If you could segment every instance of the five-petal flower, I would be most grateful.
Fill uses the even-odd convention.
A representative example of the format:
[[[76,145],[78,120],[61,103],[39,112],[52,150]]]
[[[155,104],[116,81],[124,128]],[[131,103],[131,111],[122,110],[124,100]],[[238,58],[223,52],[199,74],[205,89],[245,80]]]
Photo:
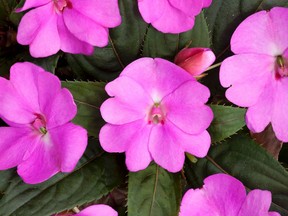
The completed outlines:
[[[25,182],[33,184],[42,182],[59,172],[71,172],[84,152],[87,144],[87,133],[85,129],[70,122],[76,114],[77,108],[70,92],[66,89],[62,89],[60,80],[54,75],[31,63],[26,62],[24,63],[17,63],[11,67],[10,76],[10,81],[0,77],[0,117],[11,127],[0,127],[0,150],[1,154],[0,161],[0,169],[3,170],[17,166],[19,174]]]
[[[100,131],[100,142],[105,151],[112,152],[126,152],[126,165],[130,171],[137,171],[146,168],[152,160],[169,171],[174,172],[180,171],[183,167],[185,156],[184,152],[188,152],[199,157],[205,157],[211,144],[210,136],[206,130],[212,121],[213,115],[212,110],[205,104],[210,96],[209,89],[196,81],[194,77],[178,66],[164,59],[141,58],[133,62],[124,69],[119,78],[107,84],[106,89],[107,93],[112,97],[104,102],[100,108],[102,116],[107,123]]]
[[[26,0],[24,6],[17,11],[24,11],[32,8],[32,10],[25,14],[19,25],[17,39],[20,44],[30,46],[30,52],[33,57],[44,57],[52,55],[58,52],[60,49],[65,52],[76,54],[92,54],[93,50],[93,46],[103,47],[108,44],[108,28],[112,28],[120,25],[121,21],[120,13],[118,5],[118,0],[33,0]]]
[[[240,106],[248,107],[246,118],[247,125],[251,131],[258,133],[264,130],[267,125],[271,122],[272,126],[277,138],[282,141],[288,142],[288,113],[286,110],[288,106],[288,8],[275,7],[269,11],[261,11],[250,16],[241,23],[234,33],[231,40],[231,48],[235,55],[226,59],[222,64],[220,70],[220,80],[222,85],[229,88],[226,92],[226,97],[232,102]]]

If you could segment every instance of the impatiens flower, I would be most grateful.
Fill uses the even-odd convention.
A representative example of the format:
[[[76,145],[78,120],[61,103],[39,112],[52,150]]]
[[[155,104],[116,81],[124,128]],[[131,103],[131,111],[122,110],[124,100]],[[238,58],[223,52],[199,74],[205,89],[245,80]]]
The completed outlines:
[[[100,205],[93,205],[86,208],[79,213],[74,215],[75,216],[117,216],[118,214],[115,210],[110,207],[111,206],[104,205],[98,204]]]
[[[71,172],[75,167],[78,161],[82,155],[87,145],[87,134],[86,130],[69,122],[76,116],[77,108],[73,100],[71,93],[66,89],[62,89],[60,80],[54,75],[33,64],[27,62],[25,63],[17,63],[11,67],[10,76],[10,81],[0,77],[0,117],[11,127],[0,127],[0,170],[8,169],[17,166],[17,171],[24,181],[31,184],[43,182],[58,172]]]
[[[208,48],[183,48],[176,56],[174,62],[192,75],[196,78],[197,77],[201,74],[214,62],[216,57],[215,56],[213,52]]]
[[[102,116],[107,123],[100,131],[100,142],[105,151],[112,152],[125,152],[127,168],[131,171],[138,171],[147,167],[152,160],[164,168],[171,172],[175,172],[180,171],[183,166],[185,156],[184,152],[188,152],[198,157],[205,157],[210,146],[210,136],[206,130],[212,121],[213,114],[210,108],[205,105],[210,95],[209,89],[196,81],[193,77],[184,70],[174,64],[163,59],[142,58],[135,61],[126,67],[118,78],[106,85],[106,91],[112,97],[104,102],[100,108]]]
[[[162,32],[167,33],[179,33],[187,31],[193,28],[195,20],[195,16],[199,14],[204,7],[209,7],[213,0],[138,0],[138,7],[141,14],[143,18],[147,23],[151,23],[153,27]]]
[[[246,191],[244,185],[238,180],[231,176],[224,174],[216,174],[205,178],[203,188],[199,189],[192,189],[188,190],[184,196],[181,204],[179,216],[223,216],[280,216],[280,214],[276,212],[268,212],[271,204],[271,194],[269,191],[259,190],[257,189],[250,191],[248,195],[246,195]]]
[[[19,25],[17,39],[20,44],[30,46],[30,52],[33,57],[45,57],[57,53],[60,49],[65,52],[76,54],[92,54],[93,50],[93,46],[103,47],[108,44],[108,28],[116,27],[121,23],[121,19],[118,4],[118,0],[33,0],[26,0],[24,6],[19,11],[35,8],[24,15]]]
[[[288,142],[288,114],[287,110],[288,104],[288,8],[276,7],[269,11],[261,11],[252,15],[242,22],[233,35],[231,41],[231,49],[236,55],[230,57],[223,62],[220,71],[220,78],[221,84],[225,87],[230,87],[226,92],[226,97],[232,102],[240,106],[248,107],[246,118],[247,125],[252,132],[258,133],[264,130],[267,125],[271,122],[272,126],[277,138],[282,141]]]

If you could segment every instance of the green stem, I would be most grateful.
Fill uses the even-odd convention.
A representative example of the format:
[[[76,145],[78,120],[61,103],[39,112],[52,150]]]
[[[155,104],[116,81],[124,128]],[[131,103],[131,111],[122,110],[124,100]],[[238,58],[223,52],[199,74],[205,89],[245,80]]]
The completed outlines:
[[[213,65],[206,69],[205,71],[208,71],[218,67],[223,63],[221,62],[218,63]]]

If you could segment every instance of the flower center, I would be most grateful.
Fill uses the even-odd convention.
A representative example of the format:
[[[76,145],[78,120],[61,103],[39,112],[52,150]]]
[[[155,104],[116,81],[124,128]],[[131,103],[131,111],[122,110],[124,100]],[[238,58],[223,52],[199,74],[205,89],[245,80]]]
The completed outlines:
[[[32,123],[32,127],[37,131],[44,135],[47,134],[46,123],[45,117],[40,114],[35,114],[36,118]]]
[[[148,123],[151,124],[151,123],[156,124],[160,124],[158,123],[164,124],[165,120],[165,113],[163,109],[163,108],[160,103],[154,103],[154,104],[150,110],[148,116]]]
[[[276,75],[275,73],[276,79],[284,78],[282,77],[287,77],[288,75],[288,59],[287,59],[283,56],[281,55],[276,57],[276,66],[275,64],[276,70]]]
[[[72,3],[68,0],[53,0],[55,8],[57,12],[63,12],[63,11],[66,7],[68,8],[72,8]]]

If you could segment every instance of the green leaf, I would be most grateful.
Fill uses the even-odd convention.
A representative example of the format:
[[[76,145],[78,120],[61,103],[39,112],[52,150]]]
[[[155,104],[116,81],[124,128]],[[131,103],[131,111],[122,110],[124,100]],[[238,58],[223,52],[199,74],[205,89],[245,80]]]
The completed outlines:
[[[156,57],[161,57],[166,59],[173,60],[176,54],[187,45],[194,46],[210,47],[210,39],[208,27],[203,13],[196,17],[194,29],[181,34],[165,34],[158,31],[151,26],[144,22],[138,10],[137,1],[133,0],[119,1],[122,18],[122,24],[118,27],[110,30],[110,35],[109,46],[102,48],[95,48],[95,52],[92,56],[74,55],[66,55],[68,62],[72,69],[79,79],[95,79],[105,81],[115,79],[123,69],[124,67],[141,56]]]
[[[143,56],[155,57],[159,57],[167,59],[172,61],[178,52],[186,46],[190,44],[190,47],[210,47],[210,38],[207,24],[205,19],[203,13],[202,13],[196,17],[195,25],[193,29],[184,33],[178,34],[164,34],[160,32],[151,26],[150,27],[145,38],[143,49]]]
[[[94,54],[92,56],[72,55],[67,54],[67,60],[72,69],[79,79],[85,79],[89,78],[104,81],[115,79],[126,65],[138,58],[139,53],[142,41],[144,37],[147,25],[141,17],[138,10],[137,1],[133,0],[128,0],[124,1],[119,1],[119,4],[121,12],[122,22],[120,26],[110,30],[110,36],[109,45],[103,48],[95,48]]]
[[[188,163],[187,162],[185,171],[190,183],[197,187],[203,184],[203,179],[210,175],[221,172],[227,173],[237,178],[249,189],[262,189],[271,191],[273,195],[273,202],[272,209],[280,212],[282,216],[288,215],[288,173],[281,165],[278,161],[277,161],[261,147],[255,143],[249,136],[237,135],[219,145],[212,146],[207,157],[203,159],[199,159],[196,164]]]
[[[154,163],[144,170],[135,173],[129,172],[128,189],[128,216],[177,216],[178,214],[181,196],[181,177],[179,173],[176,174],[170,173]]]
[[[16,216],[21,215],[26,216],[50,216],[50,215],[67,209],[71,209],[76,206],[79,205],[96,200],[107,194],[114,188],[124,182],[125,174],[123,171],[123,163],[114,155],[104,153],[96,139],[89,139],[89,145],[77,166],[77,167],[72,173],[66,174],[60,173],[43,183],[35,185],[24,184],[14,170],[9,170],[0,172],[0,188],[2,196],[0,200],[0,215],[11,216]]]
[[[217,57],[217,62],[221,62],[227,57],[232,55],[232,52],[230,50],[230,43],[231,37],[233,33],[241,22],[249,16],[256,12],[260,10],[267,10],[273,7],[277,6],[281,6],[288,7],[288,0],[222,0],[213,0],[211,6],[203,11],[204,12],[212,41],[212,49]],[[208,75],[204,79],[204,84],[209,87],[212,97],[215,97],[218,102],[220,95],[225,101],[224,90],[220,85],[219,76],[219,68],[209,72]]]
[[[103,102],[108,96],[104,89],[106,83],[100,82],[90,82],[70,81],[62,82],[62,86],[68,88],[72,94],[77,105],[78,111],[76,116],[73,120],[74,123],[82,126],[88,130],[89,135],[96,137],[98,137],[100,129],[105,123],[101,116],[100,111],[100,107]]]
[[[230,40],[233,33],[239,24],[250,15],[260,10],[267,10],[273,7],[278,6],[288,6],[288,0],[235,0],[231,1],[217,0],[213,0],[212,4],[209,8],[205,9],[205,16],[207,17],[207,21],[212,37],[212,47],[216,54],[221,56],[225,53],[230,50]]]
[[[209,106],[212,108],[214,114],[214,118],[212,123],[208,130],[210,134],[212,139],[212,143],[220,142],[236,133],[238,131],[242,129],[245,125],[245,117],[246,109],[235,107],[220,105],[213,105]]]

